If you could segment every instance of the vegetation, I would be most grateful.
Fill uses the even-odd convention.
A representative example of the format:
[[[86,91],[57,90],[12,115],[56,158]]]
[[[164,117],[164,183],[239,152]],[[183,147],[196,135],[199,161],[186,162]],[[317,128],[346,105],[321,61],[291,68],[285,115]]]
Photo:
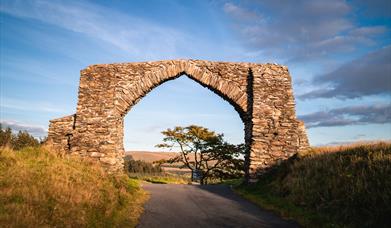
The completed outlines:
[[[140,189],[137,180],[133,180],[124,175],[110,175],[103,171],[101,167],[95,163],[75,158],[65,157],[41,147],[29,147],[17,151],[7,148],[0,149],[0,227],[134,227],[137,223],[138,218],[142,212],[142,205],[148,196]]]
[[[18,134],[14,134],[10,128],[3,129],[0,123],[0,147],[7,147],[12,148],[16,150],[18,150],[22,148],[30,146],[35,147],[39,145],[40,145],[40,141],[35,138],[25,131],[19,131]]]
[[[229,178],[243,176],[244,161],[240,157],[245,155],[244,144],[236,145],[230,144],[224,141],[223,134],[218,134],[203,127],[192,125],[186,127],[177,127],[161,132],[165,136],[163,140],[165,142],[156,146],[166,148],[179,147],[180,155],[168,161],[172,163],[177,162],[181,162],[194,173],[199,177],[201,184],[206,184],[208,179],[215,178]],[[190,158],[192,155],[193,159]]]
[[[154,173],[156,174],[148,173],[145,174],[141,173],[128,173],[129,177],[135,179],[146,181],[151,183],[160,184],[187,184],[191,183],[190,178],[188,178],[184,176],[168,174],[169,173]]]
[[[306,227],[388,227],[391,223],[391,170],[391,144],[383,143],[359,145],[340,147],[315,148],[309,153],[298,157],[280,166],[267,176],[263,177],[258,183],[251,186],[237,186],[236,192],[266,208],[277,211],[283,216],[293,218]]]
[[[156,164],[147,162],[140,160],[132,160],[132,156],[125,156],[125,169],[129,177],[133,179],[136,179],[159,184],[185,184],[189,183],[189,179],[183,176],[164,173],[161,167],[161,160]]]
[[[131,173],[135,173],[152,174],[161,173],[162,171],[161,167],[158,165],[154,165],[154,164],[139,160],[132,160],[131,158],[127,157],[125,157],[125,168],[127,172]]]

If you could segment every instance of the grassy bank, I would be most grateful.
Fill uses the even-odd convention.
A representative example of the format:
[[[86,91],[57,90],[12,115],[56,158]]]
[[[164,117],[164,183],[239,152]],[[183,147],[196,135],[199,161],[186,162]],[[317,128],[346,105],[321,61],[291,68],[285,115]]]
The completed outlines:
[[[129,178],[125,175],[108,175],[97,165],[93,163],[74,158],[62,157],[43,148],[27,148],[17,151],[6,149],[0,149],[0,227],[7,227],[115,227],[134,227],[137,223],[138,218],[142,212],[142,205],[148,196],[140,188],[138,182]]]
[[[294,219],[307,227],[390,227],[391,220],[391,144],[379,143],[375,144],[316,148],[309,153],[298,157],[277,168],[274,172],[265,177],[255,185],[249,186],[236,186],[236,191],[243,196],[259,204],[263,207],[273,210],[285,217]]]

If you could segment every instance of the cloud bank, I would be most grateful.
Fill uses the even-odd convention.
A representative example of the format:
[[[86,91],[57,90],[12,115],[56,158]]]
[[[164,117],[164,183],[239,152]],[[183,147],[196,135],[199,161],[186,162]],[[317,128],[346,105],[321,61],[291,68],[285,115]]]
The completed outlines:
[[[391,123],[391,104],[381,104],[379,105],[373,105],[351,106],[340,108],[333,109],[326,111],[321,111],[303,115],[298,116],[298,118],[304,121],[307,128],[323,127],[340,126],[354,125],[375,124],[382,124]]]
[[[356,24],[354,19],[351,15],[354,10],[349,2],[341,0],[331,0],[325,1],[321,0],[305,1],[307,0],[289,1],[264,0],[252,2],[246,5],[244,1],[242,4],[226,3],[223,7],[224,12],[231,16],[236,25],[236,30],[244,42],[251,47],[262,51],[263,55],[270,56],[292,62],[309,61],[331,56],[335,54],[351,52],[363,46],[370,46],[375,44],[375,38],[380,35],[384,34],[388,29],[384,26],[379,25],[369,26],[361,26]],[[390,5],[385,1],[375,3],[378,5]],[[371,5],[371,3],[366,3],[366,5]]]
[[[194,39],[186,34],[173,28],[155,23],[147,20],[125,14],[117,11],[84,1],[66,1],[68,2],[54,0],[26,1],[15,0],[17,1],[2,1],[0,8],[0,12],[18,17],[34,19],[63,28],[75,32],[84,34],[95,39],[102,40],[123,51],[133,56],[149,58],[174,57],[180,54],[178,50],[191,50],[187,43],[197,43]]]
[[[343,65],[336,70],[330,73],[318,76],[313,80],[313,84],[318,85],[329,85],[329,88],[312,91],[308,93],[299,96],[300,99],[327,98],[356,98],[371,95],[391,95],[391,45],[376,51],[368,54],[358,59]]]
[[[1,124],[3,129],[10,127],[14,132],[23,131],[27,131],[27,132],[35,137],[43,137],[47,135],[47,129],[41,126],[28,124],[15,121],[11,120],[1,120],[0,123]]]

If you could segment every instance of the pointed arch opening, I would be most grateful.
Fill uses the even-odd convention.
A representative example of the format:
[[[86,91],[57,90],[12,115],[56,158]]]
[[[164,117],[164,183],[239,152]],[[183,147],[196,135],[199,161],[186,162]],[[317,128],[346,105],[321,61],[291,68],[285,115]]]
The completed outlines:
[[[162,143],[163,136],[162,131],[175,128],[177,126],[186,127],[191,125],[195,125],[205,127],[214,132],[224,134],[224,140],[232,144],[245,144],[245,126],[243,121],[244,111],[239,107],[235,106],[219,93],[184,73],[163,82],[153,88],[128,109],[124,119],[124,125],[123,129],[124,133],[123,145],[125,153],[125,160],[131,159],[151,162],[171,158],[180,151],[179,148],[158,148],[154,146]],[[176,167],[181,163],[173,164],[162,164],[163,171],[173,174],[180,174],[189,177],[190,173],[189,169]],[[244,173],[245,169],[244,163],[241,168]],[[238,157],[244,160],[246,157]]]
[[[239,107],[223,97],[215,90],[211,89],[195,80],[184,73],[163,82],[153,88],[133,105],[128,108],[127,112],[124,116],[124,138],[123,143],[125,151],[135,150],[140,151],[156,151],[160,149],[152,147],[161,142],[162,136],[161,131],[178,126],[185,126],[193,124],[202,126],[219,133],[223,133],[227,141],[237,144],[244,143],[244,111]]]

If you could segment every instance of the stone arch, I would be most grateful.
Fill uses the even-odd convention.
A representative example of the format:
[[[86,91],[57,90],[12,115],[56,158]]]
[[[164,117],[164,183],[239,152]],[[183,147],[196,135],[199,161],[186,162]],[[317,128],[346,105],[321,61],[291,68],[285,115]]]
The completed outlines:
[[[307,149],[308,143],[303,123],[296,119],[292,89],[290,76],[286,67],[273,64],[265,64],[214,62],[197,60],[172,60],[152,62],[92,65],[81,71],[78,101],[76,114],[51,121],[48,138],[50,143],[58,149],[83,156],[88,156],[100,161],[102,165],[112,172],[122,170],[124,153],[123,144],[123,119],[126,113],[143,97],[154,88],[167,81],[172,80],[184,74],[200,84],[208,88],[230,103],[240,115],[245,127],[245,141],[248,152],[246,159],[246,170],[248,176],[254,178],[280,161],[288,158],[301,150]]]
[[[207,69],[202,70],[197,67],[197,70],[189,71],[189,68],[184,68],[175,69],[174,65],[167,68],[159,69],[158,71],[145,74],[144,77],[137,80],[118,82],[116,94],[115,103],[118,104],[117,109],[121,116],[122,115],[126,114],[129,110],[132,107],[149,92],[160,85],[168,81],[173,80],[185,75],[202,86],[207,88],[232,105],[239,114],[239,116],[243,119],[246,113],[247,105],[247,95],[246,91],[242,91],[240,87],[233,82],[223,79],[218,75],[211,72]]]

